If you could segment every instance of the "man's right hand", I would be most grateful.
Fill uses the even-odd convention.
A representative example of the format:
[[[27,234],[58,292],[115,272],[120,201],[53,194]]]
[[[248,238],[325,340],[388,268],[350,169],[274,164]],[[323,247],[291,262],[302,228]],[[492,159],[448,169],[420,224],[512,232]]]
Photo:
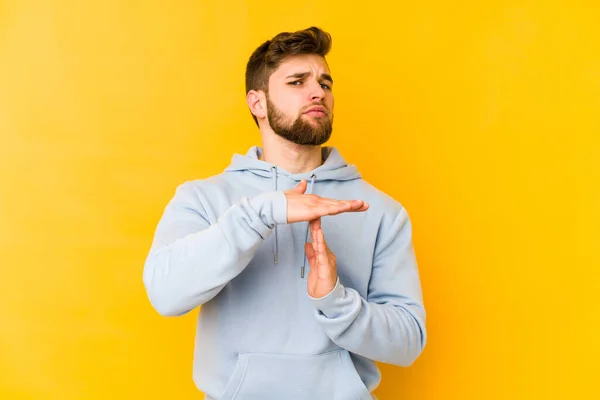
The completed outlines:
[[[292,223],[304,221],[310,221],[323,216],[330,215],[334,215],[346,212],[361,212],[366,211],[370,206],[362,200],[338,200],[325,198],[312,194],[304,194],[307,188],[307,184],[306,180],[302,180],[295,188],[284,192],[287,199],[287,222]]]

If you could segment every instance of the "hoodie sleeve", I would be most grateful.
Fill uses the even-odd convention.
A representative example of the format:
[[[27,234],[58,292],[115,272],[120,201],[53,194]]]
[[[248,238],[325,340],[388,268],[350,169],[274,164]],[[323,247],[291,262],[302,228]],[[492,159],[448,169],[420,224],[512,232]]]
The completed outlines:
[[[375,250],[371,276],[368,291],[368,299],[364,299],[356,290],[343,286],[339,280],[332,292],[321,298],[313,299],[316,309],[316,316],[332,341],[347,350],[373,360],[401,366],[410,366],[423,351],[426,341],[425,317],[419,274],[411,237],[411,225],[406,211],[403,207],[396,216],[382,223]]]
[[[264,193],[253,198],[244,197],[221,215],[215,223],[210,223],[196,191],[189,182],[179,186],[171,200],[167,205],[156,229],[153,243],[145,262],[143,274],[143,280],[150,302],[157,312],[165,316],[175,316],[182,315],[210,300],[232,279],[242,272],[251,260],[257,248],[271,233],[275,225],[286,223],[287,219],[286,211],[287,205],[285,194],[281,191]]]

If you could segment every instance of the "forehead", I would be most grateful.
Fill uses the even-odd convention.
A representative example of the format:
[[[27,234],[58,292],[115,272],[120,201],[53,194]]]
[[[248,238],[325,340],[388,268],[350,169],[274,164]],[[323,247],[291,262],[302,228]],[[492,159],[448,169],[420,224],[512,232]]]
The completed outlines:
[[[308,74],[319,76],[324,73],[329,75],[330,71],[324,58],[318,55],[310,54],[304,54],[302,55],[296,55],[289,58],[280,64],[276,71],[274,71],[271,77],[277,79],[285,79],[285,77],[298,73],[310,73]]]

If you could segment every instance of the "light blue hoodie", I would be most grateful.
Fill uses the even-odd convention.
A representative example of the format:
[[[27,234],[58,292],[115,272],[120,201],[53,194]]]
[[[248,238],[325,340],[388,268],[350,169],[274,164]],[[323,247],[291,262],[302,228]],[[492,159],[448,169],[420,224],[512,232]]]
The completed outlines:
[[[309,173],[293,174],[259,159],[261,148],[254,146],[244,155],[234,155],[230,166],[221,174],[205,179],[185,182],[178,187],[159,222],[144,268],[143,279],[151,304],[163,316],[179,316],[201,306],[197,325],[193,371],[194,382],[209,400],[360,400],[373,398],[371,393],[381,381],[376,361],[403,366],[410,366],[422,352],[426,342],[425,313],[417,264],[412,244],[410,219],[401,204],[363,180],[355,166],[347,164],[335,148],[323,147],[323,164]],[[307,222],[287,224],[287,202],[283,192],[296,186],[302,178],[309,182],[307,191],[326,198],[366,200],[371,207],[366,211],[322,217],[322,227],[327,244],[337,258],[338,281],[332,292],[317,300],[307,294],[308,265],[303,244],[310,240]]]

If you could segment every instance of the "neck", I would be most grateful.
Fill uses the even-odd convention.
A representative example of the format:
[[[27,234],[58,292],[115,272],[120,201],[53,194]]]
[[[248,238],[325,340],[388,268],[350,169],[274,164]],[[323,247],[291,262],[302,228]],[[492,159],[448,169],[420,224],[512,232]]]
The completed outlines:
[[[273,133],[270,135],[263,135],[261,160],[267,162],[294,174],[310,172],[323,164],[322,155],[322,150],[320,146],[316,146],[298,145],[288,141]]]

